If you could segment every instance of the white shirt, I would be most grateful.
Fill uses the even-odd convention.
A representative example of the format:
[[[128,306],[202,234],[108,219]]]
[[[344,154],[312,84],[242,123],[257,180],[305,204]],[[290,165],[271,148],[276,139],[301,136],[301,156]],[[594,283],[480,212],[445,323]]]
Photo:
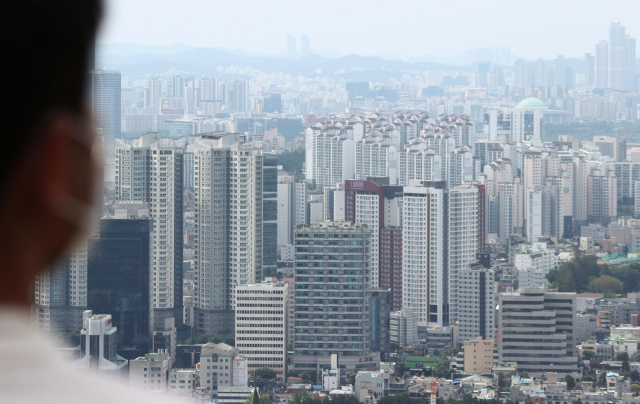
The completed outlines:
[[[0,403],[23,404],[95,404],[126,404],[141,403],[168,404],[185,403],[184,398],[174,398],[164,394],[139,392],[131,390],[125,385],[121,385],[111,380],[102,378],[95,374],[71,368],[55,350],[54,344],[32,326],[28,310],[21,308],[0,305]]]

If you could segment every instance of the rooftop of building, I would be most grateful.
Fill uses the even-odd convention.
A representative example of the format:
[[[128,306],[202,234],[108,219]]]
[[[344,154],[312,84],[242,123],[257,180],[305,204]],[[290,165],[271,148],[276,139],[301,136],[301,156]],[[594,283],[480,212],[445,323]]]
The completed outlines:
[[[548,106],[541,100],[537,98],[533,97],[528,97],[518,103],[517,107],[520,108],[547,108]]]
[[[366,224],[353,224],[350,222],[320,222],[322,223],[306,225],[308,224],[300,224],[296,226],[296,229],[325,230],[364,230],[370,227]]]

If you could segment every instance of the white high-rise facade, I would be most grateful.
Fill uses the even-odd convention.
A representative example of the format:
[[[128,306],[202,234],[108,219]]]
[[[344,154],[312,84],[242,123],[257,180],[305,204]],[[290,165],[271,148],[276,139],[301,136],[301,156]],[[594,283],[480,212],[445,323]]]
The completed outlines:
[[[446,190],[443,182],[432,183],[424,182],[428,187],[409,186],[404,188],[402,224],[403,234],[403,281],[402,307],[414,310],[419,326],[445,326],[458,320],[459,312],[459,272],[475,261],[478,233],[478,187],[466,185]]]
[[[180,142],[162,142],[158,133],[149,133],[130,142],[121,140],[116,140],[116,149],[115,200],[121,202],[137,201],[149,203],[149,212],[153,222],[154,230],[150,276],[151,303],[152,311],[151,320],[154,327],[163,328],[166,318],[175,318],[177,325],[182,318],[183,212],[183,148]]]
[[[354,158],[355,149],[353,139],[337,130],[329,130],[313,137],[313,178],[318,189],[322,189],[326,187],[332,187],[346,180],[354,178],[355,171]]]
[[[264,283],[238,285],[236,289],[235,334],[236,348],[239,348],[241,354],[247,358],[249,372],[253,373],[256,369],[266,367],[276,371],[276,381],[282,383],[287,380],[287,352],[289,304],[289,297],[288,284],[283,282]]]
[[[195,326],[198,331],[209,335],[233,331],[234,318],[234,294],[236,285],[254,283],[262,280],[263,252],[263,153],[260,143],[241,143],[238,133],[205,135],[195,143],[195,231],[195,263],[196,277],[194,287],[194,302]]]

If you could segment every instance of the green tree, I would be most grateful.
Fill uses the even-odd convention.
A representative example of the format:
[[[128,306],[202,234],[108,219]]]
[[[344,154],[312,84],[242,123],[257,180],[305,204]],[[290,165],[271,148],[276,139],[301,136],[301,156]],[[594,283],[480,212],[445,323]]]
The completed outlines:
[[[293,370],[289,370],[287,373],[287,377],[300,377],[299,373],[297,371]]]
[[[357,373],[353,372],[354,373],[350,373],[347,378],[349,382],[352,386],[355,386],[355,379],[357,375]]]
[[[564,292],[576,292],[577,288],[577,285],[574,277],[573,272],[569,266],[563,268],[562,265],[558,272],[557,277],[557,283],[559,291]]]
[[[399,344],[397,342],[393,341],[391,342],[390,343],[390,347],[391,351],[397,351],[399,348]]]
[[[590,375],[584,375],[582,379],[585,382],[594,382],[595,380],[594,376]]]
[[[634,370],[630,372],[630,379],[635,382],[640,381],[640,372],[636,371],[638,370]]]
[[[186,368],[186,366],[180,357],[177,357],[175,362],[174,363],[172,368],[175,369],[182,369]]]
[[[631,387],[631,392],[635,395],[633,396],[638,397],[640,394],[640,385],[638,384],[632,384]]]
[[[606,373],[608,372],[604,371],[606,372],[602,372],[599,378],[599,383],[606,383]]]
[[[357,398],[353,395],[346,395],[338,394],[340,395],[335,395],[330,398],[330,403],[333,404],[359,404],[359,402]]]
[[[620,352],[616,354],[616,361],[627,361],[629,360],[629,356],[627,352]]]
[[[293,351],[294,349],[294,348],[293,344],[289,344],[287,347],[288,352],[289,351]]]
[[[215,344],[218,344],[222,342],[222,338],[218,335],[216,335],[211,338],[209,338],[209,342],[211,342]]]
[[[260,368],[256,369],[255,374],[256,377],[261,379],[265,379],[272,380],[276,378],[276,373],[273,369],[265,367]]]
[[[440,351],[438,349],[434,349],[433,354],[434,357],[439,357],[440,355]]]
[[[573,404],[583,404],[583,403],[581,399],[575,399],[577,400],[573,400],[572,403]]]
[[[582,353],[582,358],[585,360],[589,360],[594,358],[595,356],[595,352],[591,350],[583,350]]]
[[[305,161],[305,149],[301,148],[291,152],[286,151],[278,155],[278,164],[283,166],[283,170],[290,173],[302,173],[303,166]]]
[[[224,340],[224,343],[230,346],[235,347],[235,337],[232,335],[228,335],[230,336],[226,336]]]
[[[440,360],[440,362],[436,365],[435,372],[436,376],[440,378],[444,378],[449,379],[451,376],[450,361],[444,358]]]
[[[400,375],[404,375],[405,371],[407,370],[404,362],[401,362],[397,364],[397,371]]]
[[[271,404],[273,403],[273,399],[271,395],[267,394],[260,393],[258,399],[259,403],[257,404]],[[243,404],[254,404],[253,401],[253,394],[247,398]]]
[[[546,276],[546,278],[553,287],[557,287],[557,281],[558,269],[556,268],[553,269],[552,268]]]
[[[567,385],[567,390],[573,390],[575,386],[576,385],[575,380],[572,376],[567,374],[564,379]]]
[[[623,282],[611,276],[603,275],[599,277],[590,281],[589,288],[594,292],[599,293],[612,292],[618,294],[623,292],[624,288]]]

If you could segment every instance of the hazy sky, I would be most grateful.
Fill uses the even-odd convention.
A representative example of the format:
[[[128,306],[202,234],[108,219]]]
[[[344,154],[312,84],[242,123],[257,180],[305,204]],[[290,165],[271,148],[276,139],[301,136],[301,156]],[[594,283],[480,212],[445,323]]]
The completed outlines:
[[[633,37],[640,38],[640,2],[636,0],[591,1],[587,0],[441,0],[437,1],[421,0],[390,1],[300,0],[254,1],[242,0],[106,0],[107,12],[98,43],[126,42],[147,45],[166,45],[178,42],[193,46],[222,47],[274,54],[286,48],[286,35],[290,33],[298,36],[304,32],[310,36],[312,49],[334,49],[344,53],[371,55],[383,54],[405,57],[429,54],[448,57],[472,48],[510,46],[513,54],[527,58],[553,58],[560,54],[570,57],[582,57],[585,52],[593,53],[595,42],[608,38],[608,28],[611,22],[619,20]]]

